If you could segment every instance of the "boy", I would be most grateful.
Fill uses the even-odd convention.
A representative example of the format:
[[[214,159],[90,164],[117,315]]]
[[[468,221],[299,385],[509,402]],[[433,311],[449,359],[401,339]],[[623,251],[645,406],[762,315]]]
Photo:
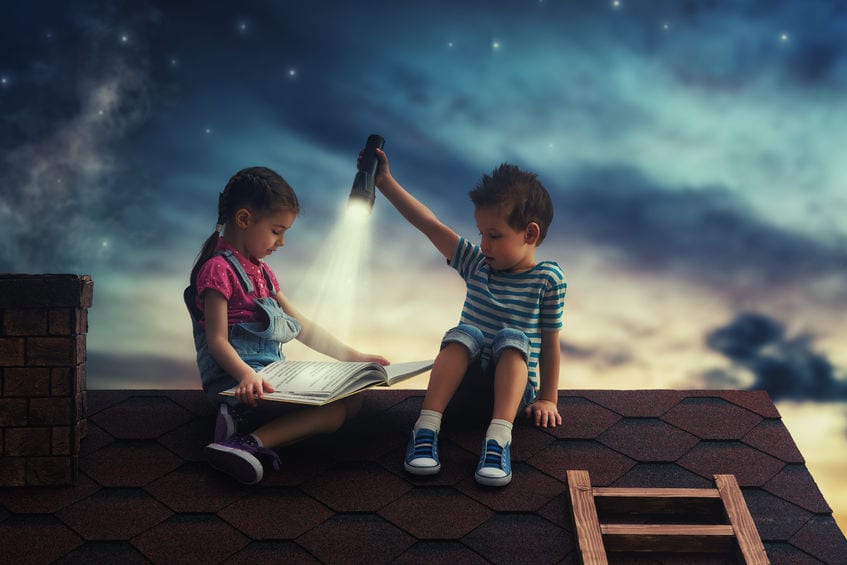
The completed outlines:
[[[411,433],[404,464],[408,472],[422,476],[440,472],[437,441],[442,415],[459,387],[480,390],[493,389],[493,410],[474,477],[479,484],[503,487],[511,481],[510,443],[513,422],[521,409],[541,428],[561,424],[557,401],[560,350],[559,341],[566,284],[561,268],[555,262],[535,260],[535,250],[545,237],[553,215],[551,198],[535,175],[505,163],[481,179],[470,195],[475,207],[475,220],[481,236],[480,245],[474,245],[441,222],[434,213],[403,189],[391,175],[386,153],[376,150],[380,164],[376,179],[378,188],[406,219],[423,233],[466,281],[467,293],[459,325],[446,333],[434,364],[420,415]]]

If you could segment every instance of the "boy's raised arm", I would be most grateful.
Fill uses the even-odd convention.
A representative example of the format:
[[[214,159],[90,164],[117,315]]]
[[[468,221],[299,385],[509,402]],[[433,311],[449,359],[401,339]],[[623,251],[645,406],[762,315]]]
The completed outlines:
[[[449,260],[453,257],[460,236],[448,226],[442,223],[433,212],[404,189],[391,175],[386,155],[382,150],[376,149],[377,154],[380,164],[376,177],[376,185],[384,195],[401,214],[408,221],[429,239],[440,253]]]

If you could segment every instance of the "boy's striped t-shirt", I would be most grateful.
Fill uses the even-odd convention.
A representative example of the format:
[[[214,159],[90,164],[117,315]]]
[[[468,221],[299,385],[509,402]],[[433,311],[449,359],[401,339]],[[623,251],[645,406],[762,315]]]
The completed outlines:
[[[563,270],[555,261],[542,261],[528,271],[514,274],[492,270],[484,261],[484,257],[479,246],[461,237],[450,264],[466,281],[467,292],[461,315],[461,322],[479,328],[485,337],[482,359],[483,366],[487,366],[491,356],[491,345],[495,334],[501,329],[510,328],[519,330],[526,334],[530,342],[530,356],[528,360],[529,378],[532,387],[537,391],[539,384],[538,368],[540,356],[542,332],[560,330],[563,325],[563,310],[566,287]]]

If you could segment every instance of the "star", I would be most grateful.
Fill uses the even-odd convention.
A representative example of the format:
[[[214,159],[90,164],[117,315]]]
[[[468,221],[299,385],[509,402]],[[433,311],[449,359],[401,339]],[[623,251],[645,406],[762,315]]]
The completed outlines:
[[[122,34],[119,39],[120,43],[125,44],[127,44],[129,41],[129,36],[126,34]]]
[[[493,50],[499,50],[501,47],[501,43],[498,41],[496,40],[492,42],[491,46]]]
[[[179,60],[176,58],[174,57],[169,60],[170,67],[178,67],[179,65]]]
[[[0,85],[5,86],[9,85],[9,81],[8,77],[4,76],[3,76],[1,77],[0,78]]]
[[[246,34],[249,30],[250,26],[249,22],[245,19],[240,19],[236,24],[236,31],[240,34]]]
[[[211,135],[212,131],[212,129],[208,127],[204,130],[205,135]]]
[[[294,68],[290,68],[287,72],[289,78],[295,78],[297,75],[297,70]]]
[[[662,24],[662,28],[664,31],[668,31],[670,28],[670,24],[666,22]]]
[[[614,9],[618,9],[621,8],[622,4],[621,0],[612,0],[611,5]]]
[[[783,31],[780,35],[780,40],[781,42],[785,42],[789,41],[790,37],[788,33],[784,32]]]
[[[454,42],[449,40],[447,44],[448,48],[453,48],[454,46]]]

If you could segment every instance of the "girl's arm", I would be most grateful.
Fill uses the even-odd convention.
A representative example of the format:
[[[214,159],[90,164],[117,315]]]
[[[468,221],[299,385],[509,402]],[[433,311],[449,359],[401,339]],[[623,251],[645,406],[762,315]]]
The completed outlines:
[[[280,290],[275,297],[286,314],[296,319],[301,324],[301,330],[297,337],[300,342],[314,350],[341,361],[359,361],[376,362],[382,365],[388,365],[389,361],[382,356],[362,353],[343,343],[320,326],[313,322],[303,315]]]
[[[563,422],[558,411],[558,387],[560,360],[559,331],[543,331],[540,355],[540,394],[536,401],[526,408],[526,414],[532,419],[537,426],[546,427],[555,427]]]
[[[239,383],[236,389],[236,397],[239,401],[255,406],[257,398],[261,398],[264,392],[272,392],[273,389],[269,383],[257,374],[255,370],[243,361],[228,340],[228,325],[227,302],[226,297],[214,290],[208,289],[203,293],[207,341],[210,353],[222,368]]]
[[[376,181],[378,188],[407,221],[423,233],[433,244],[439,252],[449,260],[451,260],[458,244],[459,238],[458,234],[441,222],[433,212],[405,190],[391,175],[387,155],[380,149],[376,149],[379,165]]]

